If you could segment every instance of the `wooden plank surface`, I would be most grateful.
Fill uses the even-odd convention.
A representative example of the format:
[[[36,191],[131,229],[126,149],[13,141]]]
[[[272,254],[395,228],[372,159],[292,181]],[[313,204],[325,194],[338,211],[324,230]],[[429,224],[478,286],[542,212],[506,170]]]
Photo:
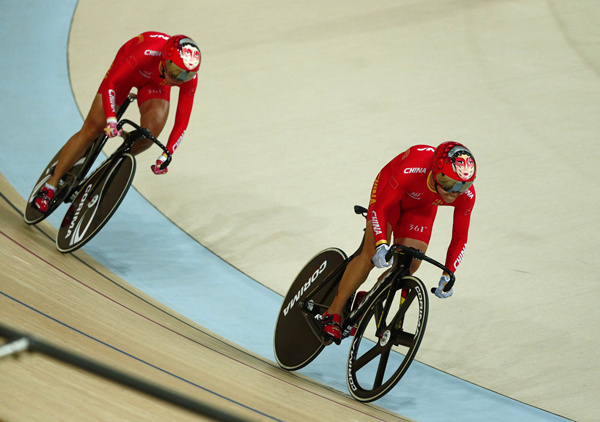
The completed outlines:
[[[20,215],[25,203],[0,175],[0,263],[3,269],[0,278],[0,323],[35,336],[76,353],[250,420],[273,420],[300,421],[315,417],[333,420],[409,420],[372,405],[358,404],[347,395],[318,384],[299,375],[283,371],[275,364],[250,353],[175,313],[104,269],[82,251],[63,256],[55,248],[52,239],[55,230],[44,221],[37,227],[27,226]],[[0,420],[58,420],[63,419],[90,420],[198,420],[193,414],[38,354],[27,353],[0,360]]]

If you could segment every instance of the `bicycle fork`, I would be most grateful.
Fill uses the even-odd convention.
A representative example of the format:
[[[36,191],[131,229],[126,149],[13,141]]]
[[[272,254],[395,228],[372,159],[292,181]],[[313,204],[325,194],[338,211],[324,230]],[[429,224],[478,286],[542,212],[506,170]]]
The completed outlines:
[[[390,313],[392,306],[393,298],[395,290],[392,283],[389,288],[387,293],[386,304],[386,309],[383,309],[377,317],[376,326],[376,336],[380,339],[382,331],[387,328],[386,323],[386,318]],[[404,319],[399,312],[395,319],[390,322],[390,327],[394,330],[402,330]],[[400,292],[400,298],[399,302],[398,311],[401,309],[406,300],[408,293],[409,289],[403,287]]]

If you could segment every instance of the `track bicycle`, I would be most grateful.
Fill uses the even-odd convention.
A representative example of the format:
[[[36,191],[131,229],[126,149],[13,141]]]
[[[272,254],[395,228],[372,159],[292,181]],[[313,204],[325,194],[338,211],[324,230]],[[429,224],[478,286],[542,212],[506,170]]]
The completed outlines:
[[[357,401],[368,402],[381,398],[395,386],[406,372],[415,357],[425,332],[429,307],[427,289],[420,279],[410,275],[410,265],[413,259],[423,260],[445,271],[451,277],[444,290],[449,292],[455,281],[454,274],[441,263],[425,255],[422,251],[401,245],[392,245],[386,257],[388,261],[393,258],[393,264],[369,291],[356,293],[347,302],[342,315],[342,339],[352,337],[347,366],[347,385],[350,393]],[[324,341],[321,331],[321,316],[329,307],[337,293],[338,286],[348,263],[360,253],[360,248],[350,258],[339,248],[329,248],[320,252],[306,264],[290,287],[279,312],[274,335],[274,350],[278,365],[287,370],[298,370],[312,362],[331,341]],[[355,205],[355,213],[366,215],[367,209]]]
[[[166,153],[167,158],[160,169],[166,168],[171,161],[171,155],[163,144],[151,135],[148,129],[143,128],[133,122],[122,117],[131,102],[136,99],[135,94],[130,94],[117,111],[117,127],[121,130],[127,125],[134,129],[129,132],[122,130],[123,143],[87,177],[109,137],[103,134],[99,135],[85,153],[61,179],[47,212],[43,213],[34,206],[33,202],[40,190],[51,176],[58,161],[62,148],[58,152],[45,168],[35,185],[28,199],[24,215],[24,219],[27,224],[36,224],[45,219],[63,203],[71,203],[59,227],[56,239],[57,249],[63,253],[71,252],[81,247],[95,236],[114,214],[124,198],[134,178],[137,163],[131,152],[132,145],[139,139],[148,138]]]

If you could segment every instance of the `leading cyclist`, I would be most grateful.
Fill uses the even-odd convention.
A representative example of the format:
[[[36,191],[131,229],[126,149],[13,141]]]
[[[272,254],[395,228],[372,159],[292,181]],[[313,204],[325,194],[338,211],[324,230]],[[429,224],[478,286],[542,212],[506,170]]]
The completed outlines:
[[[170,153],[174,152],[181,142],[187,128],[192,108],[197,85],[197,74],[201,61],[201,53],[195,41],[184,35],[171,36],[158,32],[145,32],[128,41],[119,49],[113,62],[100,86],[81,129],[70,138],[63,148],[53,174],[34,199],[34,204],[41,212],[46,213],[53,198],[60,179],[83,155],[97,136],[103,132],[110,138],[120,135],[117,125],[116,113],[118,105],[122,104],[133,88],[137,88],[137,101],[141,116],[140,126],[149,129],[153,137],[158,137],[166,123],[169,111],[171,87],[176,86],[180,89],[174,125],[168,140],[167,147]],[[152,144],[151,140],[144,139],[136,142],[132,148],[132,154],[136,155],[148,149]],[[163,152],[151,169],[156,174],[165,174],[167,169],[159,169],[167,157]]]
[[[337,295],[329,308],[322,316],[322,333],[325,340],[332,340],[338,345],[341,341],[341,322],[340,315],[348,299],[367,278],[373,267],[383,268],[392,265],[385,259],[392,234],[395,243],[415,248],[426,252],[429,243],[438,206],[454,206],[452,238],[447,253],[445,266],[454,272],[462,260],[466,246],[471,214],[475,201],[475,190],[473,185],[476,175],[476,164],[472,153],[462,144],[455,142],[444,142],[436,148],[426,145],[415,145],[396,157],[383,168],[376,178],[371,193],[364,240],[360,247],[360,254],[350,261],[341,279]],[[453,290],[444,293],[443,289],[449,280],[448,274],[442,274],[435,295],[441,298],[451,297]],[[421,260],[413,260],[410,270],[413,274],[420,267]]]

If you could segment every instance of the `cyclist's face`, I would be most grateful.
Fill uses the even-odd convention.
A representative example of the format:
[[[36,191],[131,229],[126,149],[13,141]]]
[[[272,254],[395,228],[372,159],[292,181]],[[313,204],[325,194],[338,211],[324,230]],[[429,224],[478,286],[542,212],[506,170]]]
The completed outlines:
[[[164,66],[162,62],[160,62],[159,67],[159,69],[161,73],[164,78],[166,84],[170,86],[176,86],[182,84],[184,81],[177,79],[170,74]]]
[[[169,60],[164,61],[166,62],[161,62],[161,66],[163,67],[164,71],[165,78],[168,84],[172,86],[181,84],[185,82],[191,81],[196,75],[197,71],[195,72],[187,70],[183,70],[179,67]]]
[[[168,73],[165,73],[165,80],[168,86],[176,86],[181,84],[184,82],[179,80],[171,78]]]
[[[436,183],[436,189],[438,193],[442,198],[444,202],[449,204],[455,201],[461,194],[461,192],[446,192],[440,185]]]

